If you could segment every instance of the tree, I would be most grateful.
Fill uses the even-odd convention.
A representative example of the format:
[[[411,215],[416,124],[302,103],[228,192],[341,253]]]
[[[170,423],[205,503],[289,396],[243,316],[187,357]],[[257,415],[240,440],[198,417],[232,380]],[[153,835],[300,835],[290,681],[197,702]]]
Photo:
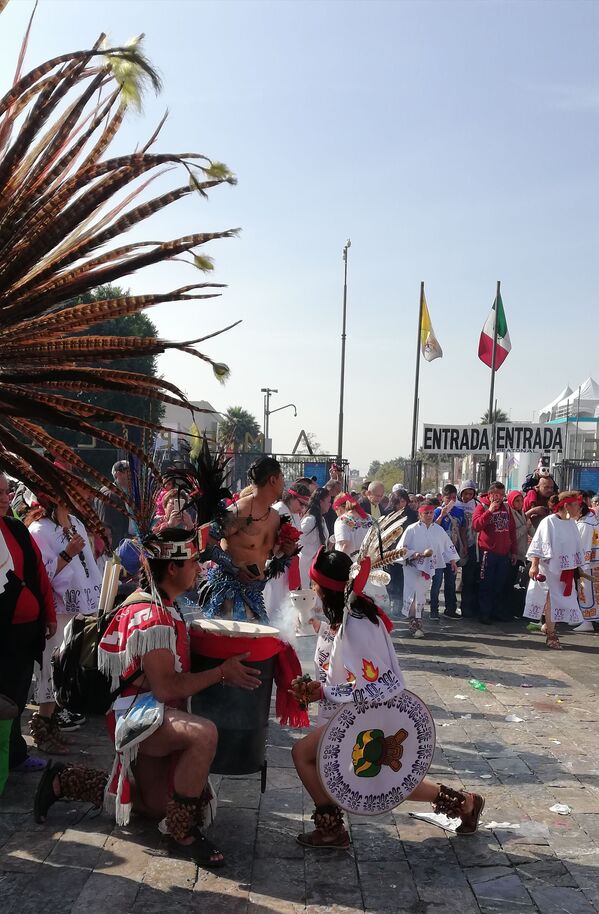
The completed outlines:
[[[315,433],[308,431],[305,433],[308,441],[313,454],[322,454],[326,452],[323,450],[321,445],[317,438]]]
[[[240,406],[228,407],[224,415],[224,419],[219,424],[218,435],[221,442],[237,449],[244,445],[246,436],[249,434],[253,439],[259,435],[261,430],[256,417]]]
[[[377,460],[371,461],[371,463],[367,473],[367,478],[370,479],[378,478],[378,474],[381,467],[381,462]]]
[[[481,422],[484,424],[492,424],[494,419],[496,424],[499,423],[504,423],[509,421],[509,417],[507,413],[498,407],[496,410],[491,413],[491,418],[489,418],[489,412],[488,408],[481,417]]]

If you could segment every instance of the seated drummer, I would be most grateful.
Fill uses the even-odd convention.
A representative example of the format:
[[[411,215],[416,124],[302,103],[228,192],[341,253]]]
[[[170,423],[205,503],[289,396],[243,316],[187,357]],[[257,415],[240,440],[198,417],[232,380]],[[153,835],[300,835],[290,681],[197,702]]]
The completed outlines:
[[[284,479],[280,463],[274,457],[262,456],[249,467],[248,475],[252,492],[231,505],[223,519],[210,527],[210,542],[217,545],[210,556],[217,565],[209,571],[206,585],[200,592],[200,602],[205,617],[233,619],[239,621],[250,620],[268,624],[263,594],[267,579],[265,572],[268,560],[272,558],[278,539],[282,517],[271,506],[282,498],[284,487]],[[295,550],[294,544],[281,544],[277,551],[289,555]]]
[[[98,666],[111,678],[113,688],[121,687],[107,719],[113,736],[116,723],[139,696],[150,694],[164,706],[163,724],[139,742],[134,760],[118,752],[110,775],[78,764],[49,764],[37,788],[34,811],[37,823],[44,823],[50,806],[60,798],[89,802],[100,809],[104,801],[115,810],[117,824],[127,825],[131,809],[161,821],[160,830],[168,835],[170,855],[190,859],[205,867],[221,867],[224,863],[223,855],[200,830],[206,806],[212,797],[207,779],[216,750],[218,735],[214,723],[186,712],[187,698],[218,683],[252,690],[260,686],[259,670],[242,663],[248,654],[233,656],[209,671],[190,673],[190,651],[186,625],[176,605],[176,598],[191,588],[195,581],[199,556],[197,533],[179,529],[166,529],[143,540],[145,574],[144,588],[132,594],[113,617],[99,645]]]

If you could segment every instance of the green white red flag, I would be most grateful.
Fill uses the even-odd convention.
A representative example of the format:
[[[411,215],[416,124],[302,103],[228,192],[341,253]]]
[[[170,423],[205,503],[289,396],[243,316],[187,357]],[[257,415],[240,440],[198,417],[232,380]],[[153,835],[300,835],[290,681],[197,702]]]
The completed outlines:
[[[493,346],[495,334],[495,321],[497,318],[497,334],[495,360],[495,370],[500,368],[511,349],[511,343],[500,292],[488,316],[480,336],[478,351],[479,358],[489,367],[493,368]]]

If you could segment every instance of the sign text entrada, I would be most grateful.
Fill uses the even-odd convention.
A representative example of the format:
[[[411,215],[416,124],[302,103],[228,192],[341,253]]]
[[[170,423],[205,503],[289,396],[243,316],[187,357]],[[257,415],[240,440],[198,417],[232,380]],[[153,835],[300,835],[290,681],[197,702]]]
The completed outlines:
[[[427,453],[437,453],[458,454],[484,452],[490,453],[493,449],[492,444],[492,425],[449,426],[423,425],[423,451]],[[495,434],[495,451],[535,452],[563,450],[563,434],[562,427],[557,425],[519,424],[497,424]]]

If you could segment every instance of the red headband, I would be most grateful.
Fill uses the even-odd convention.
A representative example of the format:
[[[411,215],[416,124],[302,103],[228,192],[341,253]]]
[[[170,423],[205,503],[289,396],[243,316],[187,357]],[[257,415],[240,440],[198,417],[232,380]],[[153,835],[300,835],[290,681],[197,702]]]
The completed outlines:
[[[333,501],[333,507],[336,511],[340,507],[350,503],[358,515],[362,518],[366,518],[368,515],[353,496],[348,493],[342,493]]]
[[[552,509],[555,514],[561,508],[569,504],[582,504],[582,495],[577,496],[570,496],[563,499],[559,501],[554,505]]]
[[[302,503],[307,503],[309,499],[307,497],[300,494],[295,490],[290,488],[289,490],[288,488],[288,494],[289,494],[296,498]]]
[[[321,546],[314,559],[310,568],[309,575],[310,577],[315,583],[324,588],[336,592],[343,592],[347,582],[345,581],[339,581],[328,577],[316,568],[316,564],[324,551],[324,546]]]
[[[435,507],[431,505],[423,504],[418,507],[418,512],[424,512],[433,511],[434,513]]]

